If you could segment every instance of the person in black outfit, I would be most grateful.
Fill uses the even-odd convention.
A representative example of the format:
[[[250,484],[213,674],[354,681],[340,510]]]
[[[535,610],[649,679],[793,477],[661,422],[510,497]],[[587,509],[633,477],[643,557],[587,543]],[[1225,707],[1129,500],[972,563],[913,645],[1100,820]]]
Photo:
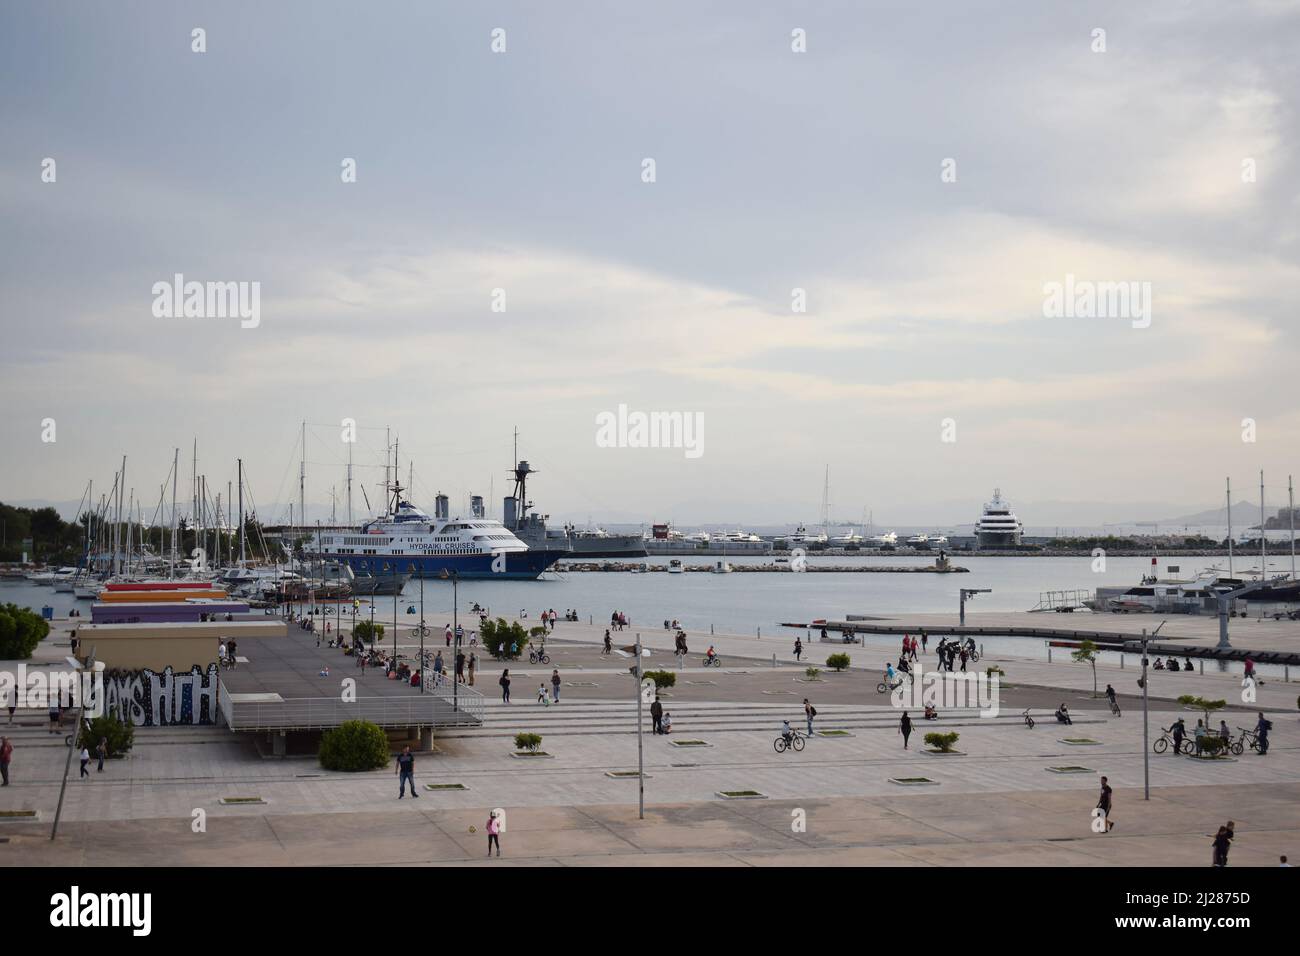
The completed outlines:
[[[912,728],[912,722],[908,713],[905,710],[900,718],[899,731],[904,738],[904,748],[908,750],[908,742]]]
[[[1101,777],[1101,794],[1096,808],[1103,810],[1103,818],[1106,822],[1105,832],[1109,832],[1113,829],[1114,823],[1108,818],[1112,808],[1112,798],[1113,794],[1112,789],[1109,785],[1107,776]]]
[[[657,695],[650,708],[650,712],[653,720],[653,734],[662,734],[662,728],[661,723],[663,711],[663,707]]]
[[[414,758],[409,746],[406,746],[396,760],[396,769],[399,776],[399,799],[404,797],[407,783],[409,782],[413,798],[418,798],[418,794],[413,776]]]

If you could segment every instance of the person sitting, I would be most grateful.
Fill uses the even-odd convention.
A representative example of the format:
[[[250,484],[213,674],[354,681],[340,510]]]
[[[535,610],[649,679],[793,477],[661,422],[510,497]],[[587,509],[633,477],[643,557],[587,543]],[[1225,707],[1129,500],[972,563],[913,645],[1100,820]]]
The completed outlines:
[[[910,675],[910,666],[905,657],[900,657],[898,664],[898,670],[904,674]]]
[[[663,622],[663,628],[666,630],[670,629],[670,621],[666,618]]]
[[[669,734],[671,731],[671,715],[667,712],[665,712],[661,720],[661,734]]]
[[[924,711],[924,719],[929,720],[937,720],[938,715],[935,707],[931,704],[926,704]]]
[[[1190,657],[1187,657],[1184,662],[1183,666],[1184,670],[1188,671],[1192,671],[1194,669]]]
[[[1176,658],[1171,657],[1168,662],[1168,670],[1176,672],[1180,670],[1180,665]]]
[[[1058,722],[1069,725],[1072,721],[1066,704],[1062,702],[1056,711],[1055,716]]]
[[[1157,657],[1154,661],[1153,669],[1160,670],[1166,669],[1163,660]]]

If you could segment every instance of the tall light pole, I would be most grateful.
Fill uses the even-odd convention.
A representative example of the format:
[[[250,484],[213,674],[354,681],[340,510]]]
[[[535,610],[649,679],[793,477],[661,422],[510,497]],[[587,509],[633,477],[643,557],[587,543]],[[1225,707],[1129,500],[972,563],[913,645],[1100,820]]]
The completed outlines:
[[[423,589],[423,575],[420,579],[420,615],[419,634],[420,638],[419,665],[420,687],[421,694],[424,694],[427,677],[425,673],[426,667],[426,660],[424,644],[425,631]],[[408,567],[412,574],[416,571],[412,562]]]
[[[962,588],[960,591],[959,624],[965,626],[965,605],[968,598],[972,598],[979,593],[991,593],[991,589]]]
[[[460,650],[461,637],[458,622],[458,571],[444,568],[440,576],[444,579],[450,579],[453,584],[453,652],[451,664],[453,673],[453,712],[458,714],[458,687],[459,681],[456,671],[456,664]]]
[[[643,749],[643,706],[642,673],[641,667],[642,656],[641,636],[638,632],[635,648],[636,656],[636,663],[634,668],[635,684],[637,699],[637,732],[638,756],[639,819],[644,819],[644,772]]]

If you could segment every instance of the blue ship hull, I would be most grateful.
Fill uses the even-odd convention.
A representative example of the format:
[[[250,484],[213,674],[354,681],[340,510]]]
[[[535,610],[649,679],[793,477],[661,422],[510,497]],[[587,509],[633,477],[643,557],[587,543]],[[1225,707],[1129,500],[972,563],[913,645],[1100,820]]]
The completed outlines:
[[[449,573],[455,572],[460,580],[534,580],[570,552],[556,549],[508,552],[498,557],[491,554],[456,555],[369,555],[342,553],[333,553],[323,556],[328,560],[346,562],[356,574],[373,574],[382,575],[396,570],[401,573],[410,573],[413,577],[439,578],[444,570]]]

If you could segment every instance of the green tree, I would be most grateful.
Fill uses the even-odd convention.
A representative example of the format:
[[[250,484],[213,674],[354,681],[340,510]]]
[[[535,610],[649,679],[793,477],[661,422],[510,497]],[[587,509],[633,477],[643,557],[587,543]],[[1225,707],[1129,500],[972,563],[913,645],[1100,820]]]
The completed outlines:
[[[20,608],[10,602],[0,607],[0,659],[7,660],[29,659],[38,644],[49,634],[49,624],[37,614],[26,608]]]
[[[1073,651],[1071,655],[1075,662],[1086,662],[1091,665],[1094,683],[1093,698],[1098,696],[1096,664],[1099,647],[1089,639],[1084,639],[1077,650]]]
[[[1202,710],[1206,729],[1209,729],[1211,721],[1210,714],[1227,706],[1225,699],[1213,700],[1194,695],[1183,695],[1178,698],[1178,702],[1187,707]]]
[[[501,616],[494,620],[486,619],[480,627],[480,642],[492,655],[506,659],[515,659],[525,652],[530,639],[529,634],[519,622],[508,622]]]
[[[382,641],[384,633],[384,625],[367,621],[360,621],[354,627],[352,633],[354,637],[368,643],[372,644]]]
[[[837,672],[847,669],[850,665],[850,656],[845,653],[838,653],[829,655],[826,661],[826,665]]]

